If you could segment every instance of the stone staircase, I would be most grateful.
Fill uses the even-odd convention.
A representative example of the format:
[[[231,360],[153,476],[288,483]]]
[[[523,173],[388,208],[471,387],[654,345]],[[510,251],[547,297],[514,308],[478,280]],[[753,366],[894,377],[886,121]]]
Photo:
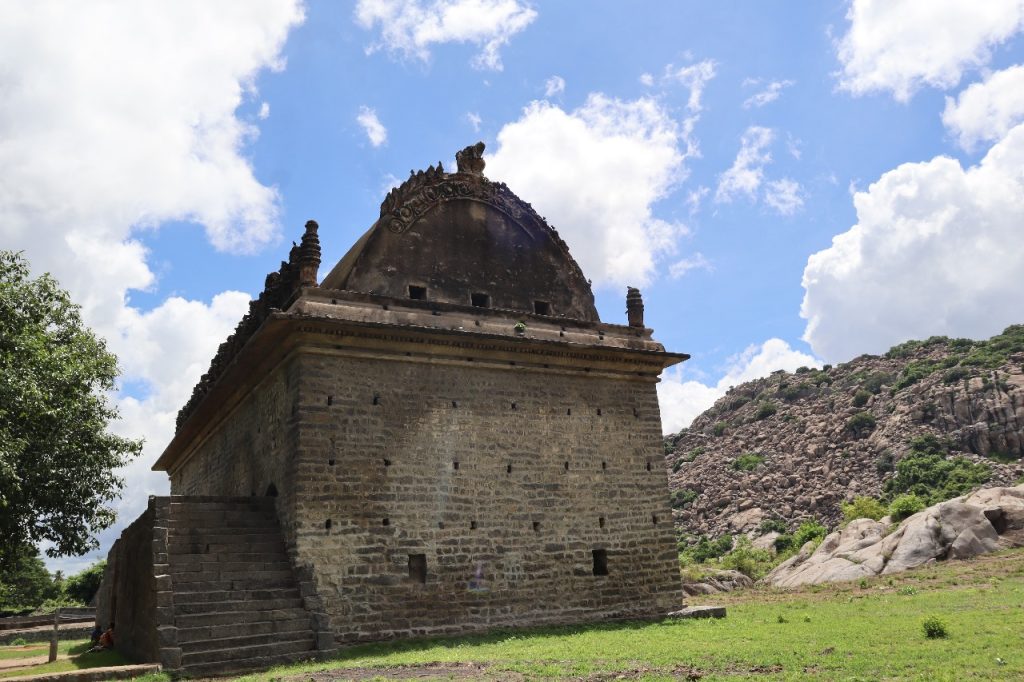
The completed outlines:
[[[318,657],[333,647],[333,641],[323,621],[310,585],[303,585],[293,572],[275,516],[272,498],[171,498],[166,523],[166,551],[169,580],[163,583],[171,593],[158,606],[174,605],[160,617],[161,657],[166,667],[194,677],[225,674]]]

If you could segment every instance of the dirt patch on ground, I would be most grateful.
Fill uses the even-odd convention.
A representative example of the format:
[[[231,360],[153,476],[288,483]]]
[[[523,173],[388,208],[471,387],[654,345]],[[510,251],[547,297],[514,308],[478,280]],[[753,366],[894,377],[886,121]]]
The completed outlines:
[[[487,680],[495,682],[519,682],[526,679],[521,673],[492,669],[488,666],[472,663],[430,664],[388,667],[354,668],[322,671],[284,678],[284,682],[340,682],[372,680]]]

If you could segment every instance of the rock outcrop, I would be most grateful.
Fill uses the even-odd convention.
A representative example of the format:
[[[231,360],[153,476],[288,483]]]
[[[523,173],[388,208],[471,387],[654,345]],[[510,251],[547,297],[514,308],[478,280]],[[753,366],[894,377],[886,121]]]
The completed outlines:
[[[842,365],[778,373],[734,387],[685,430],[666,439],[666,463],[669,468],[675,520],[682,533],[713,536],[742,533],[755,535],[765,520],[774,519],[792,529],[810,517],[833,527],[842,519],[841,504],[858,496],[878,496],[914,437],[934,435],[951,444],[950,456],[961,456],[991,468],[988,486],[1011,485],[1024,478],[1024,345],[1024,325],[1015,325],[987,342],[940,337],[899,345],[883,356],[864,355]]]
[[[888,534],[889,520],[858,519],[828,536],[814,549],[810,542],[797,554],[774,569],[762,580],[774,586],[786,587],[856,579],[900,572],[935,561],[949,559],[965,559],[1003,548],[1024,546],[1024,485],[986,489],[932,506],[906,519],[892,532]]]

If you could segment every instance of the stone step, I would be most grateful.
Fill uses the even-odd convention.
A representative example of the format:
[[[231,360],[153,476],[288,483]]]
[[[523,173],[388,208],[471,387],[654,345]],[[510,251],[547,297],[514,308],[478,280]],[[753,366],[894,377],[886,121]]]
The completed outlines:
[[[212,532],[193,532],[176,535],[169,533],[167,540],[169,547],[178,544],[191,544],[197,542],[209,544],[236,544],[281,542],[282,538],[276,527],[269,527],[265,529],[244,529],[228,530],[219,528]]]
[[[289,567],[276,570],[250,571],[197,571],[172,574],[172,584],[176,586],[196,582],[208,583],[206,582],[230,581],[240,584],[244,581],[255,580],[272,580],[276,579],[287,580],[294,579]]]
[[[308,624],[308,614],[302,607],[275,610],[210,612],[198,614],[175,615],[175,625],[180,629],[246,623],[253,623],[263,621],[270,621],[289,620],[305,618]]]
[[[191,523],[171,524],[168,528],[168,540],[194,536],[223,535],[227,534],[232,535],[240,533],[276,533],[278,529],[276,522],[264,521],[254,521],[247,523],[236,521],[220,523],[213,521],[205,521],[201,523]]]
[[[310,633],[306,638],[288,641],[278,641],[265,644],[200,651],[182,652],[182,667],[191,672],[191,667],[200,664],[217,663],[255,658],[274,658],[281,655],[315,651],[315,639]]]
[[[189,581],[172,583],[174,592],[191,593],[209,591],[242,591],[274,589],[296,588],[296,582],[290,574],[287,578],[257,578],[238,580],[223,579],[208,581]]]
[[[169,559],[171,564],[185,565],[190,563],[215,562],[262,562],[270,560],[279,560],[278,556],[285,556],[282,560],[287,561],[287,553],[283,552],[251,552],[197,553],[169,553]]]
[[[253,600],[300,599],[301,595],[300,590],[294,587],[287,588],[244,590],[179,591],[175,591],[173,597],[175,606],[181,605],[231,601],[235,600]]]
[[[281,665],[319,659],[320,651],[311,650],[287,654],[281,654],[269,657],[263,656],[246,659],[191,665],[187,668],[187,673],[190,677],[201,678],[216,676],[235,675],[253,671],[265,670],[276,665]]]
[[[170,512],[173,517],[177,513],[190,513],[196,511],[212,512],[229,511],[241,511],[261,513],[273,513],[275,506],[273,501],[259,498],[237,498],[231,501],[219,501],[215,502],[199,501],[172,501],[170,505]]]
[[[180,646],[196,641],[263,634],[278,634],[309,630],[311,624],[309,616],[304,612],[302,617],[286,619],[254,621],[241,623],[234,621],[228,624],[212,625],[207,624],[191,627],[183,627],[179,625],[177,629],[177,638]]]
[[[221,574],[225,573],[291,570],[290,562],[282,558],[270,556],[266,556],[263,560],[254,562],[234,561],[210,561],[202,560],[202,555],[185,559],[170,555],[170,574],[175,578],[193,573],[201,572]]]
[[[180,604],[175,601],[174,608],[175,615],[191,615],[207,613],[255,611],[270,611],[288,609],[302,608],[304,604],[302,598],[291,598],[254,600],[242,600],[238,599],[225,601]]]
[[[242,635],[212,639],[203,639],[180,644],[183,654],[207,651],[247,647],[267,644],[275,642],[305,641],[312,642],[315,638],[314,631],[308,629],[289,632],[266,633],[247,635]]]
[[[284,541],[279,537],[274,541],[248,542],[189,542],[185,540],[172,541],[168,543],[168,553],[182,556],[192,554],[233,554],[285,553]]]

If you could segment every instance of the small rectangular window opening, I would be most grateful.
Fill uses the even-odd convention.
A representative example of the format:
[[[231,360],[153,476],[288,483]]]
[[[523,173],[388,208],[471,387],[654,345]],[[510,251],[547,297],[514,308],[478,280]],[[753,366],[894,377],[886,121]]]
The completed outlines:
[[[427,296],[427,288],[423,286],[409,285],[408,289],[409,293],[409,298],[415,300],[426,300]]]
[[[549,302],[543,301],[534,301],[534,312],[539,315],[547,316],[551,314],[551,307]]]
[[[538,532],[539,532],[540,528],[541,525],[539,521],[534,521],[532,524],[533,531]]]
[[[607,551],[604,549],[596,549],[592,551],[593,561],[593,575],[598,576],[605,576],[609,575],[607,557]]]
[[[471,293],[471,303],[473,307],[490,308],[490,296],[484,293]]]
[[[427,572],[426,558],[425,554],[410,554],[408,560],[409,579],[419,583],[425,583]]]

